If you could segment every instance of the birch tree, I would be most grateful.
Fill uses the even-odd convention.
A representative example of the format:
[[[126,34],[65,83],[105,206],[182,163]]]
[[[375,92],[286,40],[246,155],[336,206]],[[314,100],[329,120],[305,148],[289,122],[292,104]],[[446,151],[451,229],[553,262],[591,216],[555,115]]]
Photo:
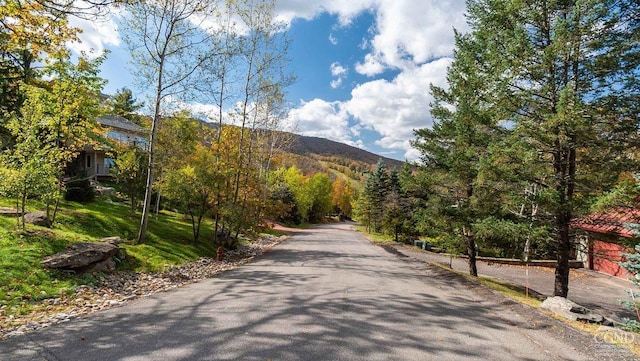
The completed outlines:
[[[215,3],[199,0],[156,0],[131,2],[126,8],[129,12],[126,22],[127,30],[125,39],[131,50],[133,61],[136,67],[136,75],[139,81],[153,88],[152,102],[153,112],[148,147],[149,159],[142,214],[137,242],[141,244],[145,240],[152,195],[156,162],[155,146],[158,127],[166,110],[168,101],[184,98],[189,94],[190,86],[196,80],[193,76],[198,68],[212,55],[206,45],[213,33],[212,24]]]
[[[256,182],[255,187],[266,187],[268,183],[250,179],[251,175],[268,174],[260,169],[260,154],[257,149],[260,130],[271,131],[277,127],[277,122],[282,114],[275,111],[283,100],[284,89],[292,80],[285,72],[287,62],[288,40],[282,24],[276,21],[274,15],[275,1],[264,1],[242,0],[234,3],[233,10],[240,19],[239,25],[245,32],[240,38],[240,74],[242,80],[238,83],[240,97],[232,114],[235,124],[241,128],[237,141],[239,148],[236,171],[233,182],[233,197],[230,204],[238,211],[234,218],[240,223],[248,214],[247,206],[251,203],[258,204],[248,198],[250,194],[242,191],[244,186]],[[236,222],[234,226],[236,234],[240,231],[241,224]],[[265,197],[263,192],[251,194],[256,198]]]

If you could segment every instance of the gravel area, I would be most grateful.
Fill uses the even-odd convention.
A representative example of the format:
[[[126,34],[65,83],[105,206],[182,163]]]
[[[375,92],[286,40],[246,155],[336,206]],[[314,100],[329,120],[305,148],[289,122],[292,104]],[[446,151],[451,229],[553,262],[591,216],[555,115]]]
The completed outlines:
[[[22,334],[60,323],[66,322],[74,318],[112,307],[119,306],[129,301],[205,279],[239,266],[266,252],[276,245],[284,241],[287,237],[265,236],[250,244],[237,250],[226,252],[224,260],[218,261],[213,258],[203,258],[177,266],[169,267],[160,272],[150,273],[119,272],[102,276],[95,285],[83,285],[76,287],[74,295],[48,299],[44,300],[35,306],[36,311],[26,315],[6,315],[6,306],[0,308],[0,339]]]

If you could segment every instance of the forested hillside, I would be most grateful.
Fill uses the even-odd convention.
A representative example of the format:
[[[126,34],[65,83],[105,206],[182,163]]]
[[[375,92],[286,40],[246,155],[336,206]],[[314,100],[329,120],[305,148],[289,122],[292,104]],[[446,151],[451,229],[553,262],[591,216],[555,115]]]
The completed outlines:
[[[286,133],[289,140],[283,147],[278,159],[282,167],[295,166],[300,169],[306,174],[323,173],[328,173],[332,179],[343,177],[350,180],[355,188],[360,189],[367,175],[372,171],[380,160],[393,169],[399,169],[403,166],[404,162],[380,156],[359,148],[353,147],[345,144],[322,138]]]
[[[380,156],[362,149],[345,144],[322,138],[297,135],[292,136],[291,145],[287,148],[292,153],[300,155],[319,156],[325,160],[330,159],[336,160],[343,159],[351,161],[365,163],[370,165],[374,165],[381,159],[389,166],[393,168],[401,168],[404,162]],[[340,162],[345,166],[344,162]]]
[[[341,174],[361,184],[364,180],[364,175],[369,174],[380,160],[391,169],[400,169],[404,166],[405,162],[375,154],[366,150],[324,138],[307,136],[288,132],[268,130],[264,133],[272,133],[270,137],[279,139],[277,161],[279,166],[295,166],[300,169],[306,174],[312,174],[320,172],[328,172],[337,176]],[[201,126],[217,130],[219,125],[215,123],[200,121]]]

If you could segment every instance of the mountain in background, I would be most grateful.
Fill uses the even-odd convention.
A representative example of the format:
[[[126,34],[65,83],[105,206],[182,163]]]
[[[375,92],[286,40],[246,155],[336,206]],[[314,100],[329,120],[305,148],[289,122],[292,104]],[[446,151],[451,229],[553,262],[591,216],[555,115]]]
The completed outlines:
[[[289,146],[285,147],[279,160],[280,166],[295,166],[308,175],[320,172],[328,173],[334,179],[340,177],[350,180],[357,189],[362,185],[366,177],[376,166],[380,159],[390,168],[401,169],[405,163],[397,160],[381,156],[359,148],[322,138],[305,136],[288,133],[289,139]]]
[[[327,157],[340,157],[369,164],[374,166],[381,159],[387,166],[400,169],[403,166],[404,162],[384,157],[356,147],[326,139],[317,137],[312,137],[293,134],[291,144],[288,150],[292,153],[300,155],[315,155]]]
[[[277,158],[277,165],[286,167],[295,166],[301,170],[304,174],[309,175],[320,172],[328,173],[332,178],[341,177],[351,180],[357,188],[364,182],[366,175],[375,168],[380,159],[390,168],[401,169],[405,163],[401,161],[377,155],[368,151],[324,138],[305,136],[287,132],[278,132],[280,138],[285,140],[286,145],[282,148],[282,152]],[[201,121],[201,125],[217,129],[217,124]]]

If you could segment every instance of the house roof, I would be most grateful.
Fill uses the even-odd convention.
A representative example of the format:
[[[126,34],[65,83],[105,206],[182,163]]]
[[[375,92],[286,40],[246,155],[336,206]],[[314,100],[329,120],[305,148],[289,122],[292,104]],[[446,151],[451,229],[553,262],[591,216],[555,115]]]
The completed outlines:
[[[103,126],[124,130],[135,133],[146,133],[146,130],[142,127],[130,121],[123,117],[116,115],[105,115],[107,116],[98,117],[97,122]]]
[[[604,213],[593,214],[583,218],[578,219],[573,222],[573,226],[580,229],[591,232],[605,234],[614,235],[625,238],[633,238],[637,237],[640,230],[640,209],[629,207],[619,207]]]

